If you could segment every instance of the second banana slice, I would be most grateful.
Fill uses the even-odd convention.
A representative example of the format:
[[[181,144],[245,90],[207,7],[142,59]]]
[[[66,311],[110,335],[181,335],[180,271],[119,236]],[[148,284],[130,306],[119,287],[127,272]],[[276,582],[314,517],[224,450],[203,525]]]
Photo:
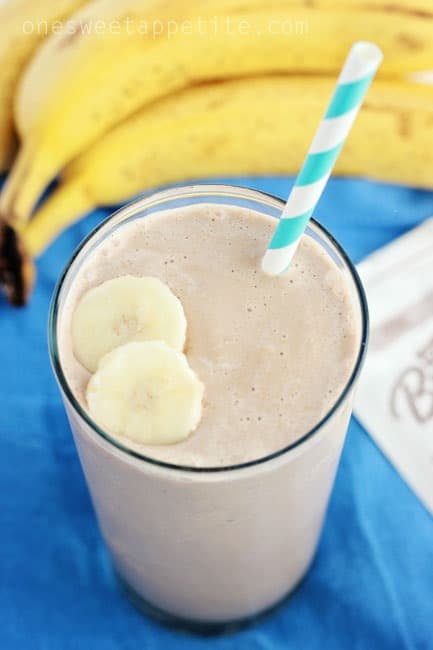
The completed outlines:
[[[184,354],[171,348],[161,341],[127,343],[104,356],[100,362],[98,370],[90,379],[86,394],[89,411],[97,423],[111,433],[141,444],[161,445],[177,443],[187,438],[197,427],[201,418],[204,387],[190,367]]]

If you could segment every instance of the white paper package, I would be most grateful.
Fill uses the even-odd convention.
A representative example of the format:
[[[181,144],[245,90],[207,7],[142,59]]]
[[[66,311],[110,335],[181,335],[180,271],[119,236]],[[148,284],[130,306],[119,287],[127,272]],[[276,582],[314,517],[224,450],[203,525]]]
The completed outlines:
[[[371,328],[370,344],[355,403],[355,414],[376,442],[427,508],[433,515],[433,218],[394,242],[370,256],[357,267],[365,286],[369,303]]]

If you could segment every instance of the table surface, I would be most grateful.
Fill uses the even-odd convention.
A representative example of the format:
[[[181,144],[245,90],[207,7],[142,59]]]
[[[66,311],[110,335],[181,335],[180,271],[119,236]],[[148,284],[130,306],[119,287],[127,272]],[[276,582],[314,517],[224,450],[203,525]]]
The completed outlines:
[[[0,645],[7,650],[67,650],[77,648],[99,650],[172,648],[259,649],[408,649],[425,650],[433,648],[433,520],[357,422],[351,424],[319,549],[311,572],[287,604],[259,625],[230,636],[208,640],[170,631],[141,616],[119,593],[96,523],[58,391],[50,369],[46,341],[47,310],[56,279],[76,245],[107,212],[97,211],[72,228],[56,241],[38,263],[38,285],[29,308],[15,312],[0,300],[0,507]],[[315,214],[336,236],[356,262],[433,214],[433,193],[354,180],[332,179]],[[286,197],[293,181],[286,178],[237,178],[230,181]]]

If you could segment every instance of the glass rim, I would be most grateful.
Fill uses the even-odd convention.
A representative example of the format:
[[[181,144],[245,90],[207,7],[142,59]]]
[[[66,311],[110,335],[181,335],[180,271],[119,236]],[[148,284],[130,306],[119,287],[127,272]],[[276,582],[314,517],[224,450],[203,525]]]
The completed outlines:
[[[193,194],[206,196],[217,195],[228,198],[248,199],[263,203],[263,199],[268,199],[268,205],[282,210],[285,204],[284,200],[269,193],[244,187],[224,184],[199,184],[197,185],[183,185],[156,192],[130,202],[112,213],[92,230],[80,243],[66,264],[56,284],[50,304],[48,322],[48,343],[50,359],[56,379],[63,393],[74,410],[89,427],[106,442],[131,457],[158,467],[189,473],[219,473],[245,469],[264,464],[283,456],[300,447],[315,436],[333,416],[344,402],[358,378],[365,359],[369,334],[369,319],[367,299],[360,277],[354,265],[343,248],[330,232],[313,217],[311,221],[320,234],[324,236],[335,249],[348,269],[355,287],[361,311],[361,333],[358,353],[352,372],[339,396],[324,416],[308,431],[286,446],[272,453],[246,462],[229,465],[200,467],[166,462],[132,449],[97,425],[78,401],[68,383],[61,364],[58,346],[57,330],[59,311],[59,299],[66,279],[76,259],[91,240],[106,226],[113,220],[123,214],[128,218],[147,206],[151,200],[172,200]]]

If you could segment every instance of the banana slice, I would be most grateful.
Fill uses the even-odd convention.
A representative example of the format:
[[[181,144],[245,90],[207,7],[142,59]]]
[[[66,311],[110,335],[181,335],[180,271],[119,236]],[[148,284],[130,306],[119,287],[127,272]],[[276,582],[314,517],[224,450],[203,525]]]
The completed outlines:
[[[78,361],[92,373],[96,371],[100,359],[110,351],[130,341],[139,341],[158,340],[166,342],[170,347],[182,351],[185,343],[187,323],[181,302],[164,283],[154,277],[136,277],[127,275],[110,280],[88,291],[81,299],[73,315],[72,326],[73,351]]]
[[[88,384],[86,395],[89,411],[97,424],[114,435],[122,437],[141,444],[160,445],[177,443],[187,438],[196,428],[201,418],[204,387],[190,367],[184,354],[169,347],[166,343],[158,341],[149,342],[132,342],[117,348],[102,358],[97,371],[91,378]]]

